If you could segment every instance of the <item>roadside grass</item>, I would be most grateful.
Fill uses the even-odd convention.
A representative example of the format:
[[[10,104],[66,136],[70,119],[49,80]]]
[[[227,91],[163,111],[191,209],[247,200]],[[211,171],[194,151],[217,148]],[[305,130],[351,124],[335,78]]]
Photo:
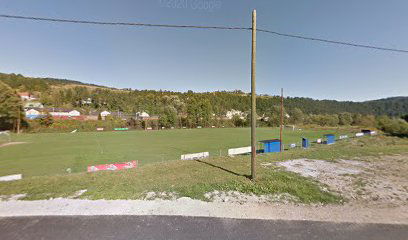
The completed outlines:
[[[141,166],[154,163],[180,159],[180,155],[184,154],[202,152],[210,152],[210,156],[226,156],[228,148],[245,147],[250,145],[250,128],[222,128],[220,129],[186,129],[155,131],[104,132],[52,133],[28,134],[12,135],[12,141],[26,142],[26,144],[9,146],[0,148],[0,176],[22,173],[24,177],[64,174],[68,168],[74,173],[85,172],[88,165],[104,164],[118,162],[125,162],[137,160]],[[320,130],[315,129],[298,131],[285,130],[284,135],[284,144],[299,143],[302,137],[306,137],[313,141],[327,133],[334,133],[341,134],[348,133],[351,129],[343,129],[333,128]],[[257,133],[259,140],[277,138],[279,134],[279,128],[258,128]]]
[[[365,156],[378,156],[408,152],[408,140],[390,137],[376,136],[345,140],[332,145],[319,145],[307,150],[298,149],[276,154],[260,155],[257,162],[258,176],[257,181],[252,181],[248,178],[250,171],[250,156],[212,158],[198,161],[171,161],[148,164],[136,169],[114,172],[80,173],[38,177],[31,177],[18,181],[0,183],[0,195],[27,194],[26,200],[46,199],[71,196],[78,190],[87,189],[86,193],[79,198],[92,199],[143,199],[148,192],[173,192],[179,197],[190,197],[196,199],[206,200],[203,194],[214,191],[236,191],[258,195],[288,193],[296,197],[303,203],[340,203],[344,201],[342,197],[323,190],[321,184],[309,178],[305,178],[297,174],[287,172],[273,166],[263,165],[263,163],[271,163],[283,160],[301,158],[333,160],[342,158],[347,159],[357,158]]]

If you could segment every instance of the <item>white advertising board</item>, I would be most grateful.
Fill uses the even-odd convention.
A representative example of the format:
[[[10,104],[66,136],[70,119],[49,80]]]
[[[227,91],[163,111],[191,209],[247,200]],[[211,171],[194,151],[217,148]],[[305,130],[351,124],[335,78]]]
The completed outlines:
[[[242,154],[251,153],[251,146],[247,147],[245,147],[239,148],[229,149],[228,151],[228,155],[231,156],[238,155]]]
[[[192,154],[181,155],[181,160],[195,160],[199,159],[208,158],[209,156],[209,152],[204,152],[200,153],[196,153]]]
[[[345,139],[349,138],[348,137],[347,135],[343,135],[339,136],[339,138],[340,140]]]

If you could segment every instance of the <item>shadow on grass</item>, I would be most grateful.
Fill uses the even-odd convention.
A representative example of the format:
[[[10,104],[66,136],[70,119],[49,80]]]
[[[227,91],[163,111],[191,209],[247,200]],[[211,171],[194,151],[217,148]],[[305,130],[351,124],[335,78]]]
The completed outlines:
[[[212,167],[213,167],[224,171],[231,174],[236,175],[234,176],[244,177],[248,179],[251,179],[251,176],[246,174],[240,174],[233,171],[220,166],[218,166],[214,164],[200,160],[197,160],[195,161]]]

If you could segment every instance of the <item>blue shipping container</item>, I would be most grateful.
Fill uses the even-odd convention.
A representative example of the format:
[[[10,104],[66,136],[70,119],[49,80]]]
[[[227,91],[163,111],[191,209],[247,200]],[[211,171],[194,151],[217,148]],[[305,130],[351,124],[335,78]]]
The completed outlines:
[[[278,139],[274,139],[270,140],[267,140],[259,141],[264,144],[264,153],[280,152],[281,144],[280,140]]]
[[[326,134],[325,136],[327,140],[326,143],[327,144],[334,144],[335,142],[335,135],[333,134]]]

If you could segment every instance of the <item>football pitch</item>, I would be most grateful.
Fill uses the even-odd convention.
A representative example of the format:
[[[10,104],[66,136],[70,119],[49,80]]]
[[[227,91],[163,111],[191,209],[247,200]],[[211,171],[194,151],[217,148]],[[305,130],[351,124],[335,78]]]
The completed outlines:
[[[51,175],[66,174],[68,168],[71,173],[83,172],[91,165],[138,160],[139,165],[145,165],[151,163],[180,159],[180,155],[199,152],[210,152],[210,157],[226,156],[229,148],[250,146],[250,128],[227,128],[225,129],[186,129],[155,131],[102,132],[52,133],[11,135],[12,142],[24,142],[24,144],[11,145],[0,148],[0,176],[22,173],[25,177]],[[294,131],[285,129],[284,134],[284,144],[300,143],[302,137],[308,138],[312,141],[328,133],[342,134],[346,132],[331,130],[298,130]],[[258,128],[257,133],[257,140],[279,138],[279,128]]]

